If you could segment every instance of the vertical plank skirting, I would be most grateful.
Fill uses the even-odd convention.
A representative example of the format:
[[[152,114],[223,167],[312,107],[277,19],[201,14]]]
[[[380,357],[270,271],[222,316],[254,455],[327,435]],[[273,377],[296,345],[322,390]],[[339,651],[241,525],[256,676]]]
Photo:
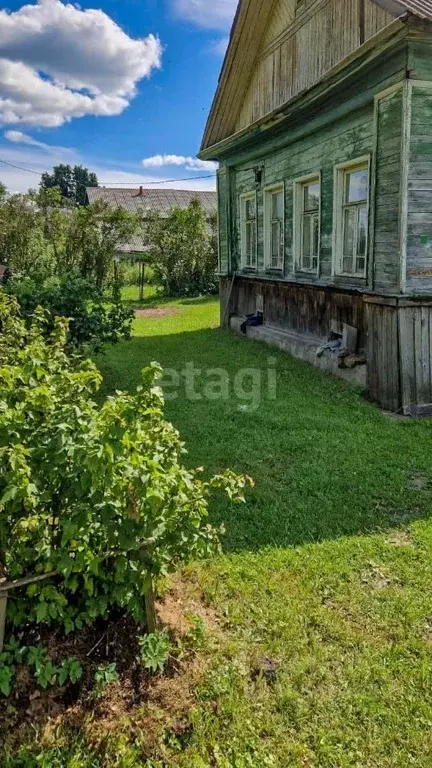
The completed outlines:
[[[387,410],[398,411],[401,402],[399,368],[398,323],[398,310],[395,302],[388,304],[380,302],[366,301],[367,334],[368,390],[371,398]]]
[[[368,388],[371,398],[385,409],[410,415],[423,415],[432,413],[432,301],[428,300],[370,296],[366,296],[367,350],[368,372]]]
[[[407,305],[400,308],[401,363],[401,379],[403,388],[402,397],[402,409],[405,414],[426,413],[429,409],[432,413],[432,303],[427,301],[423,303],[419,302],[406,302]]]

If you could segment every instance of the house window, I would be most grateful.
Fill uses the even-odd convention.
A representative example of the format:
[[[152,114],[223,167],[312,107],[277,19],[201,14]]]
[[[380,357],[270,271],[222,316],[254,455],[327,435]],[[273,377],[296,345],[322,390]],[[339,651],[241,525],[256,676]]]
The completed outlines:
[[[284,185],[279,185],[274,187],[268,188],[264,191],[265,197],[265,245],[266,267],[272,270],[283,270],[284,266],[284,214],[285,204]]]
[[[319,267],[321,198],[321,182],[320,175],[315,175],[301,178],[294,182],[294,252],[297,268],[302,271],[311,272],[317,272]]]
[[[334,214],[335,220],[334,243],[334,269],[337,274],[364,277],[366,273],[368,246],[369,190],[369,158],[354,162],[348,165],[337,166],[335,170],[335,207]]]
[[[257,263],[257,209],[256,192],[240,196],[241,224],[241,259],[243,268],[252,269],[256,269]]]

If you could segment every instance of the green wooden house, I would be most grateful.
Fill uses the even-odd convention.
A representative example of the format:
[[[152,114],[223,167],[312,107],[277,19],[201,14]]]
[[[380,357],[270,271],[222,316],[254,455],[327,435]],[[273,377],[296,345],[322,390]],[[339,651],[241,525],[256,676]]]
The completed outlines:
[[[247,329],[248,335],[267,340],[313,363],[366,387],[372,398],[385,408],[409,414],[432,412],[432,0],[241,0],[199,157],[220,162],[218,182],[222,324],[238,329],[245,315],[257,313],[264,325]]]

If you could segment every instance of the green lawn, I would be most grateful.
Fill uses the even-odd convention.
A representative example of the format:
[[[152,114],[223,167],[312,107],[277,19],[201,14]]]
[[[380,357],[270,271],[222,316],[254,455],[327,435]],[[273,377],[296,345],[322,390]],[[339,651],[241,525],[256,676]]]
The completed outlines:
[[[100,363],[105,377],[105,392],[137,386],[141,368],[154,359],[180,373],[188,362],[203,370],[222,368],[229,373],[231,384],[240,369],[258,369],[266,382],[269,357],[276,361],[277,400],[267,400],[265,386],[259,408],[252,410],[247,392],[224,400],[186,399],[183,383],[178,397],[167,402],[167,414],[180,430],[189,452],[187,462],[213,473],[227,467],[252,475],[257,483],[243,508],[234,508],[219,499],[212,509],[213,520],[226,522],[223,557],[187,568],[188,589],[217,615],[220,628],[198,658],[203,671],[180,722],[163,723],[152,761],[142,759],[148,734],[131,725],[121,751],[112,762],[90,762],[78,755],[58,765],[166,768],[261,768],[269,765],[284,768],[430,768],[432,761],[432,558],[431,489],[432,426],[430,422],[394,420],[382,413],[348,386],[284,354],[217,330],[219,308],[213,300],[167,304],[173,314],[136,320],[133,341],[109,349]],[[211,373],[201,377],[202,388],[208,384]],[[45,765],[56,765],[54,752]]]

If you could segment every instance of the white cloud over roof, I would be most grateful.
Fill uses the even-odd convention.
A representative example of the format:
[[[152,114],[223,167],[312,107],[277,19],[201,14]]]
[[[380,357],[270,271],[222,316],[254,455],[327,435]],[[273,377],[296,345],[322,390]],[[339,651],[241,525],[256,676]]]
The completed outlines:
[[[159,39],[151,34],[141,39],[132,39],[102,10],[82,10],[77,6],[56,0],[39,0],[35,5],[25,5],[15,12],[0,9],[0,121],[6,124],[23,124],[56,127],[75,118],[91,115],[109,116],[122,114],[135,94],[138,82],[152,73],[161,63],[162,49]]]
[[[172,154],[160,154],[144,159],[143,162],[143,168],[158,168],[174,166],[180,167],[184,166],[187,171],[209,171],[211,172],[217,169],[217,163],[210,161],[203,161],[197,158]]]
[[[229,29],[232,23],[237,6],[238,0],[172,0],[173,10],[178,17],[201,27],[211,29]]]

